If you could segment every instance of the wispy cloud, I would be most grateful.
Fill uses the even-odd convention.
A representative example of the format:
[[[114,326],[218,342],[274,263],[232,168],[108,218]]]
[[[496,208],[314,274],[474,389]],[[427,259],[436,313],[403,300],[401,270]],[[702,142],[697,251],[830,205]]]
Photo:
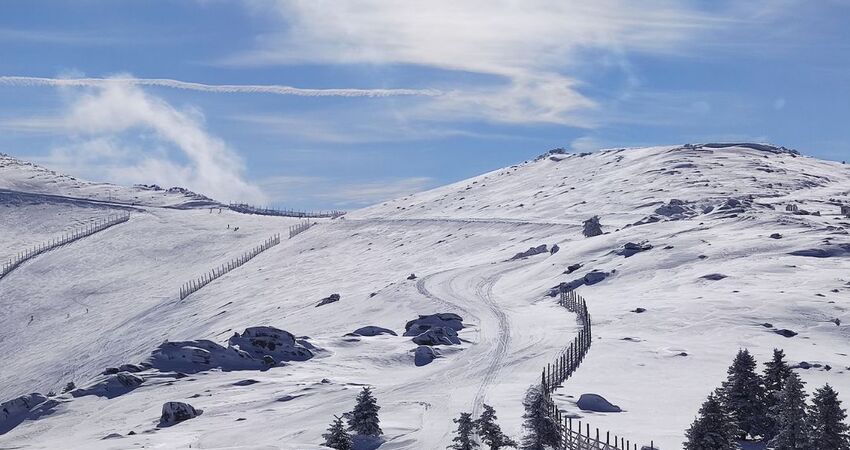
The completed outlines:
[[[444,94],[436,89],[366,89],[344,88],[310,89],[279,85],[250,85],[246,84],[234,85],[215,85],[169,79],[120,77],[108,78],[52,78],[21,76],[0,76],[0,85],[33,87],[35,86],[70,87],[102,87],[106,85],[122,84],[142,86],[152,86],[204,92],[228,94],[233,93],[287,95],[311,97],[379,97],[402,96],[436,96]]]

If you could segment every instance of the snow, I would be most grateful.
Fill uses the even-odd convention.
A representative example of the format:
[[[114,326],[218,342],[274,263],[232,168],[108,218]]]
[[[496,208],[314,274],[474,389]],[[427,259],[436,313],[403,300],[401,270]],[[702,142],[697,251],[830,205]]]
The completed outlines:
[[[155,375],[156,368],[134,374],[145,381],[124,395],[63,397],[37,420],[26,420],[0,438],[0,447],[51,448],[192,448],[315,449],[333,417],[351,410],[362,385],[374,386],[386,441],[380,449],[445,449],[459,412],[481,413],[484,402],[495,407],[505,433],[519,437],[524,392],[577,332],[576,320],[547,295],[551,287],[578,279],[593,320],[594,341],[582,366],[554,395],[560,406],[593,425],[641,443],[676,449],[703,400],[721,381],[738,348],[747,347],[762,364],[777,346],[785,349],[790,362],[822,365],[798,370],[810,391],[828,381],[850,405],[850,360],[845,349],[850,330],[847,264],[848,220],[840,215],[841,204],[849,204],[850,168],[758,145],[719,148],[660,147],[601,151],[584,156],[555,154],[426,192],[415,194],[325,221],[261,254],[179,302],[180,285],[298,223],[297,219],[249,215],[209,208],[191,195],[82,182],[4,156],[0,162],[0,247],[9,255],[82,223],[121,210],[130,210],[130,221],[34,258],[0,281],[0,401],[35,392],[59,391],[69,380],[86,387],[106,368],[144,361],[161,343],[205,340],[223,347],[235,332],[262,325],[286,331],[316,356],[306,361],[288,361],[270,369],[226,370],[211,368],[183,377]],[[361,327],[381,327],[401,333],[412,318],[448,312],[461,316],[460,345],[436,345],[441,357],[418,367],[412,336],[345,336]],[[204,411],[203,415],[167,428],[157,429],[163,403],[184,402]],[[580,411],[576,399],[587,393],[598,393],[624,410],[617,414]],[[598,215],[604,234],[585,238],[582,223]],[[511,261],[513,255],[544,244],[561,249]],[[624,258],[620,253],[628,243],[653,246]],[[761,325],[765,322],[800,334],[788,339]],[[316,309],[316,303],[333,291],[342,299]],[[800,215],[785,210],[792,203],[819,215]],[[702,278],[711,274],[727,275],[718,281]]]

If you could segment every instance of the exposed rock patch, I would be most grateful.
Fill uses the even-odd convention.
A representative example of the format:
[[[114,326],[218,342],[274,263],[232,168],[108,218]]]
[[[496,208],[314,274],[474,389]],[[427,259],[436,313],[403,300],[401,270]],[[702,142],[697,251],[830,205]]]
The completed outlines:
[[[581,410],[588,411],[608,413],[618,413],[623,411],[619,406],[612,404],[599,394],[582,394],[576,404]]]
[[[331,294],[331,295],[322,299],[316,306],[317,307],[323,306],[332,303],[338,302],[341,298],[339,294]]]
[[[159,425],[161,427],[165,427],[172,426],[181,422],[195,418],[199,416],[203,413],[203,410],[194,408],[194,407],[186,403],[178,402],[166,402],[162,407],[162,412]]]

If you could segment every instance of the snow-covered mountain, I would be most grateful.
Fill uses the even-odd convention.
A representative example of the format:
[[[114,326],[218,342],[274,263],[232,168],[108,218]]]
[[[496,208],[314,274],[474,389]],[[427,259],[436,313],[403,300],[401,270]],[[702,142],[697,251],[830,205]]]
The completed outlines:
[[[0,280],[0,402],[32,392],[59,392],[68,381],[80,388],[52,398],[0,438],[0,447],[43,448],[317,448],[332,417],[350,410],[361,385],[374,385],[386,439],[380,449],[439,449],[450,443],[453,417],[464,411],[480,412],[483,402],[495,406],[505,432],[520,435],[523,393],[576,334],[576,320],[547,294],[561,283],[571,283],[588,300],[595,336],[585,362],[555,395],[561,407],[595,426],[665,450],[678,447],[703,398],[720,384],[737,349],[747,347],[763,363],[775,347],[784,348],[791,361],[810,368],[798,370],[811,389],[829,381],[849,405],[850,220],[841,214],[841,205],[850,205],[850,167],[762,144],[711,144],[603,151],[578,155],[555,150],[528,162],[326,220],[268,250],[181,301],[179,286],[286,230],[299,220],[188,207],[215,203],[197,195],[84,183],[7,157],[0,159],[0,259],[118,210],[131,210],[131,220],[34,258]],[[271,326],[291,332],[313,357],[264,370],[246,363],[223,365],[225,370],[183,370],[187,376],[152,368],[134,374],[144,382],[104,393],[105,368],[146,361],[158,364],[149,354],[166,342],[207,339],[227,347],[230,337],[254,326]],[[461,315],[460,345],[439,345],[440,358],[417,367],[411,337],[403,335],[407,321],[435,312]],[[205,410],[200,417],[166,428],[156,428],[162,404],[179,400]],[[582,393],[599,393],[625,410],[619,413],[587,413],[574,406]],[[585,238],[582,222],[598,215],[604,234]],[[362,326],[384,327],[397,333],[366,337],[349,334]],[[550,251],[523,258],[513,256],[541,244]],[[340,300],[315,306],[335,292]]]

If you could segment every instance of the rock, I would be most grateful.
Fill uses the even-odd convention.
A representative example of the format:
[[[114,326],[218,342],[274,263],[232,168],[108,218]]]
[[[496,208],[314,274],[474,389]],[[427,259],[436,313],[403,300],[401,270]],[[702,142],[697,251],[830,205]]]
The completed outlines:
[[[766,323],[762,323],[761,325],[766,328],[773,328],[773,324],[765,322]]]
[[[332,303],[338,302],[341,298],[339,294],[331,294],[331,295],[323,299],[315,306],[318,307]]]
[[[561,290],[568,291],[576,289],[579,287],[587,285],[588,286],[596,284],[604,280],[614,272],[605,272],[597,270],[593,270],[585,275],[581,278],[568,282],[562,283],[550,289],[548,295],[551,297],[557,297]]]
[[[277,361],[305,361],[313,357],[313,353],[298,342],[291,333],[269,326],[247,328],[241,335],[237,333],[228,340],[229,346],[239,349],[256,358],[261,358],[266,355],[272,356]]]
[[[439,326],[437,327],[433,327],[413,338],[413,342],[420,345],[459,345],[460,341],[456,331],[451,328]]]
[[[850,252],[850,244],[843,244],[836,246],[831,246],[827,248],[819,248],[799,250],[788,253],[793,256],[798,256],[820,258],[826,258],[844,256]]]
[[[421,345],[415,349],[414,354],[414,360],[415,366],[420,367],[428,364],[440,356],[439,350],[433,348],[425,345]]]
[[[516,260],[521,259],[540,254],[549,252],[548,251],[546,244],[535,247],[532,247],[527,250],[523,252],[518,253],[509,260]]]
[[[407,280],[413,280],[417,279],[417,276],[413,273],[411,273],[407,278]]]
[[[127,393],[142,385],[145,379],[129,372],[119,372],[116,374],[98,376],[87,386],[70,391],[70,394],[75,398],[84,396],[93,395],[111,399]]]
[[[123,436],[121,434],[117,433],[112,433],[105,436],[100,440],[106,440],[119,438],[123,438]]]
[[[577,263],[567,267],[567,271],[566,269],[565,274],[570,274],[574,272],[582,267],[582,265],[578,263]]]
[[[241,380],[234,383],[233,382],[233,386],[244,387],[244,386],[248,386],[259,383],[259,381],[252,379],[247,379],[245,380]]]
[[[593,216],[593,217],[584,221],[583,226],[583,235],[586,237],[592,237],[602,235],[603,233],[601,226],[600,220],[598,216]]]
[[[714,281],[718,281],[728,277],[727,276],[722,274],[716,273],[711,274],[705,275],[700,278]]]
[[[202,414],[204,410],[197,409],[186,403],[178,402],[167,402],[163,404],[162,409],[159,426],[164,427],[171,426],[190,419],[195,418]]]
[[[598,283],[602,281],[607,278],[610,274],[606,272],[598,271],[594,270],[585,275],[583,279],[585,285],[593,285]]]
[[[68,382],[62,390],[62,392],[63,394],[71,391],[77,388],[74,382]]]
[[[553,244],[550,250],[550,254],[553,255],[559,251],[560,249],[560,248],[557,244]]]
[[[397,333],[389,329],[376,326],[367,326],[359,328],[352,333],[353,335],[360,336],[368,337],[386,334],[390,335],[397,336]]]
[[[268,367],[273,367],[277,365],[277,361],[271,356],[269,355],[263,355],[262,360],[263,364]]]
[[[778,330],[773,330],[774,333],[778,334],[787,338],[795,337],[798,333],[791,330],[785,329],[776,329]]]
[[[769,236],[772,239],[781,239],[782,237],[783,236],[779,233],[774,233]]]
[[[646,309],[639,307],[634,310],[630,311],[638,314],[646,312]]]
[[[667,217],[676,220],[688,217],[695,215],[695,211],[687,205],[687,203],[678,199],[671,199],[668,203],[657,208],[654,212],[658,215]]]
[[[463,328],[462,319],[459,315],[452,313],[438,313],[430,315],[421,315],[416,319],[407,322],[405,326],[405,331],[404,336],[417,336],[433,327],[445,327],[450,328],[455,331],[459,331]]]
[[[618,250],[616,253],[627,258],[632,256],[638,253],[649,250],[653,248],[650,244],[646,242],[636,243],[631,242],[627,242],[622,249]]]
[[[576,404],[581,410],[586,411],[613,413],[622,412],[621,408],[608,402],[604,397],[596,394],[582,394]]]

